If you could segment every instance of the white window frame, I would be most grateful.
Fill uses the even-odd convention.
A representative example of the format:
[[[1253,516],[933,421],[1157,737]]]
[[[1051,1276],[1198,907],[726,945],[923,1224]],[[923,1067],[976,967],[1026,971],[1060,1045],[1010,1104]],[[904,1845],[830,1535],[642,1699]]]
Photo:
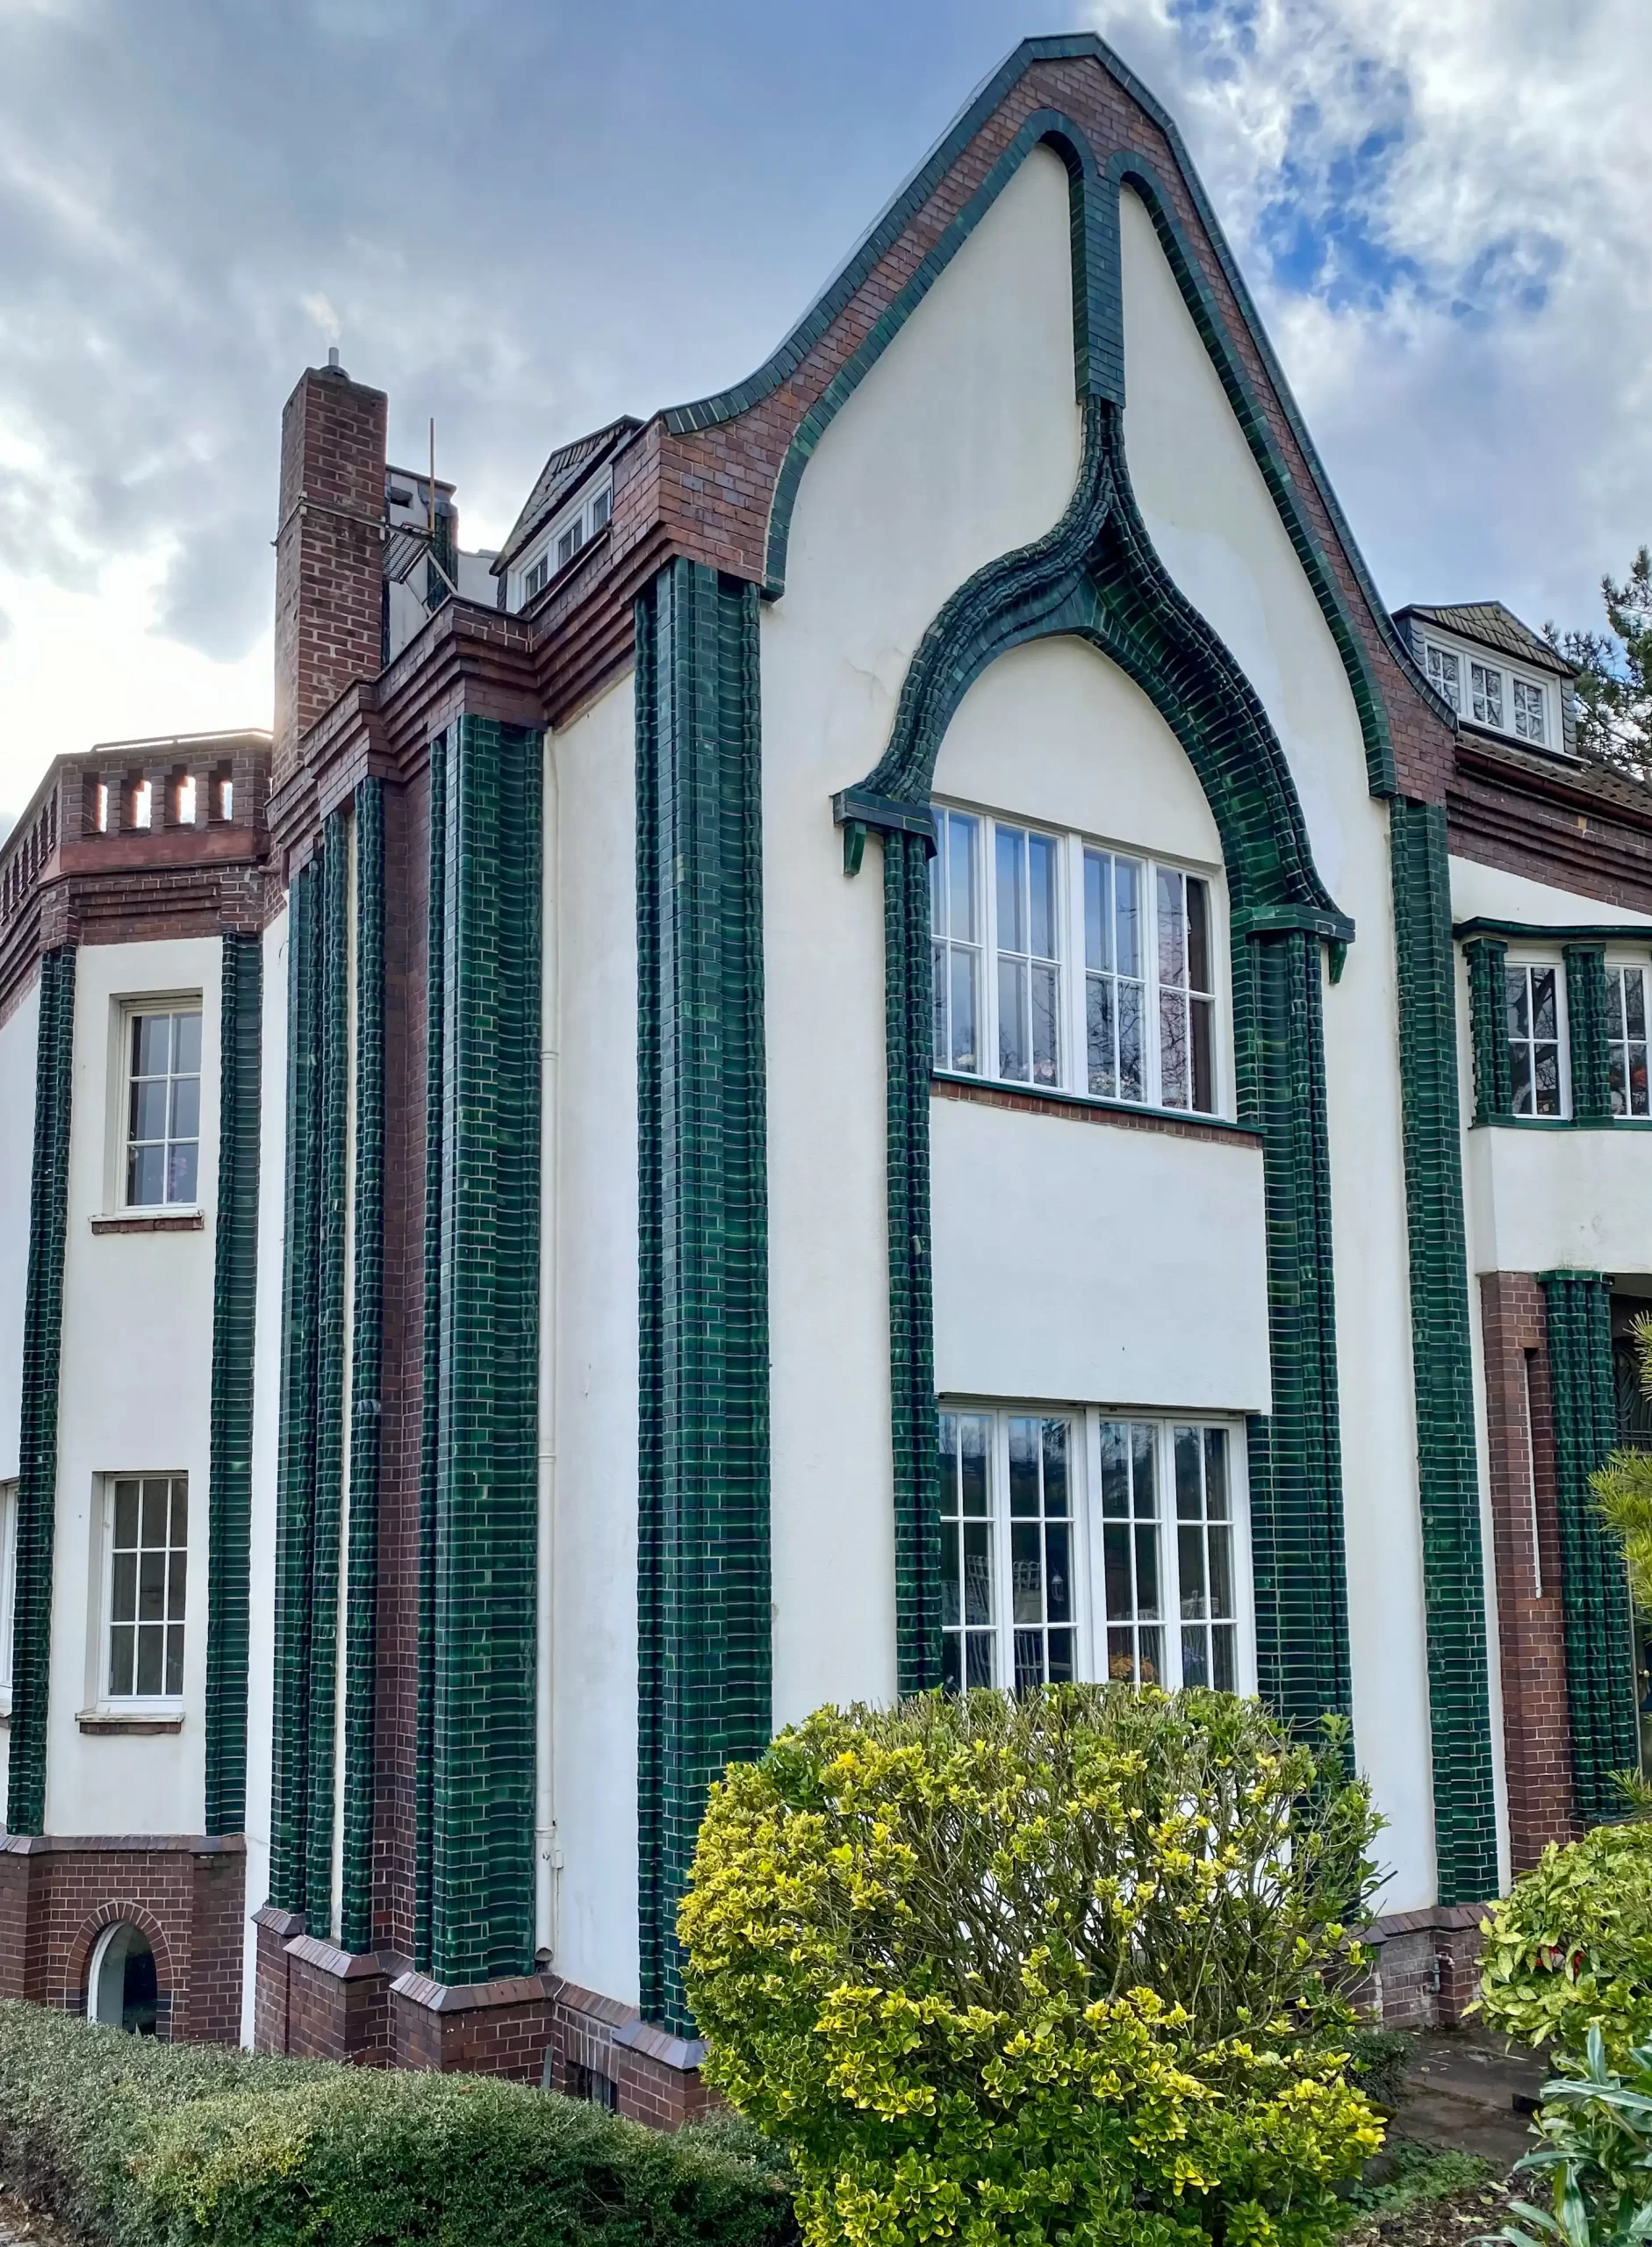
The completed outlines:
[[[201,1212],[202,1168],[207,1140],[205,1009],[201,991],[121,995],[115,1005],[114,1048],[110,1073],[111,1103],[106,1208],[116,1214],[140,1217],[189,1217]],[[133,1023],[144,1016],[193,1014],[201,1021],[195,1197],[188,1202],[134,1202],[130,1197],[130,1144]]]
[[[559,513],[526,550],[513,571],[515,608],[522,607],[572,563],[612,520],[613,480],[611,472],[582,492],[576,501]],[[564,555],[561,550],[564,541],[571,541],[570,550]]]
[[[1644,956],[1617,956],[1609,951],[1604,963],[1607,983],[1607,1016],[1606,1036],[1610,1065],[1621,1055],[1625,1058],[1626,1105],[1621,1112],[1613,1110],[1613,1122],[1652,1120],[1652,966]],[[1613,1009],[1611,978],[1638,974],[1641,985],[1643,1035],[1637,1038],[1627,1035],[1626,1006],[1624,1037],[1618,1036],[1619,1022]],[[1634,1048],[1641,1047],[1642,1073],[1642,1098],[1645,1104],[1638,1108],[1634,1105],[1631,1074]]]
[[[1014,1678],[1016,1624],[1012,1602],[1002,1592],[1012,1582],[1012,1531],[1016,1519],[1009,1510],[1009,1440],[1012,1418],[1060,1419],[1067,1424],[1075,1675],[1081,1680],[1105,1681],[1109,1676],[1109,1630],[1124,1626],[1106,1610],[1102,1454],[1103,1424],[1148,1425],[1153,1431],[1161,1619],[1167,1690],[1175,1690],[1182,1681],[1182,1626],[1181,1599],[1178,1523],[1175,1501],[1174,1440],[1177,1429],[1220,1429],[1225,1436],[1235,1633],[1236,1692],[1246,1696],[1257,1691],[1254,1605],[1248,1493],[1246,1432],[1243,1418],[1225,1413],[946,1396],[938,1402],[938,1413],[988,1418],[991,1424],[988,1488],[995,1684]],[[952,1510],[944,1489],[941,1504],[943,1521]],[[955,1636],[957,1626],[944,1626],[944,1636]]]
[[[942,826],[951,815],[977,822],[973,904],[974,939],[936,934],[931,908],[931,944],[975,953],[978,1016],[976,1070],[955,1064],[949,1034],[946,1059],[937,1059],[937,1037],[931,1029],[931,1065],[938,1074],[1021,1089],[1034,1095],[1047,1091],[1182,1117],[1231,1118],[1232,1111],[1229,1061],[1229,945],[1224,883],[1218,868],[957,800],[936,798],[932,807]],[[1009,947],[1001,954],[997,922],[996,836],[1000,829],[1052,840],[1057,849],[1056,878],[1058,1056],[1053,1084],[1035,1077],[1031,1052],[1025,1075],[1000,1075],[999,959],[1029,957]],[[1143,1094],[1090,1092],[1088,1064],[1085,861],[1089,851],[1133,862],[1140,869],[1143,1052]],[[1160,872],[1203,882],[1208,904],[1210,966],[1210,1106],[1194,1108],[1190,1084],[1186,1105],[1165,1099],[1160,1001],[1176,989],[1160,982],[1158,894]],[[943,833],[931,880],[937,886],[948,879],[949,830]]]
[[[1469,643],[1456,645],[1428,636],[1425,641],[1425,667],[1431,685],[1471,724],[1527,746],[1549,750],[1563,747],[1558,703],[1550,683]],[[1526,714],[1517,707],[1517,688],[1520,698],[1536,698],[1541,734],[1532,736]],[[1447,681],[1444,669],[1447,661],[1456,666],[1455,686]],[[1495,719],[1486,714],[1494,696],[1498,714]]]
[[[1506,975],[1508,972],[1525,972],[1527,977],[1528,1010],[1530,1006],[1530,976],[1533,972],[1552,972],[1555,978],[1559,1108],[1553,1116],[1540,1115],[1535,1109],[1535,1088],[1533,1084],[1533,1109],[1528,1113],[1513,1108],[1517,1121],[1554,1123],[1569,1120],[1572,1114],[1572,1092],[1569,1075],[1569,1030],[1564,966],[1562,960],[1524,952],[1511,952],[1505,957],[1505,979],[1500,1031],[1510,1051],[1512,1104],[1512,1054],[1516,1044],[1507,1016]]]
[[[0,1713],[9,1714],[11,1707],[18,1501],[18,1480],[14,1477],[0,1482]]]
[[[183,1713],[190,1646],[191,1599],[201,1597],[201,1586],[190,1584],[194,1498],[186,1470],[168,1469],[116,1471],[101,1475],[99,1608],[97,1676],[93,1705],[100,1714],[176,1716]],[[183,1636],[179,1691],[155,1694],[117,1693],[113,1689],[112,1669],[114,1619],[116,1494],[119,1484],[135,1481],[140,1486],[140,1507],[142,1503],[142,1484],[160,1481],[184,1485],[188,1517],[184,1545],[165,1549],[184,1553],[184,1610],[179,1622]],[[136,1648],[134,1640],[134,1687],[136,1683]]]

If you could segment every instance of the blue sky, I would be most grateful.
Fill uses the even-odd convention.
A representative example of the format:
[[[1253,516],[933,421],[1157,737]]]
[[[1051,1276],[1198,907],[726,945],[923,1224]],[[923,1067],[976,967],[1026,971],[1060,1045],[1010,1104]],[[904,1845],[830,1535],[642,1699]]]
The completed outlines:
[[[336,341],[352,373],[390,391],[392,451],[420,458],[434,413],[441,471],[457,481],[466,544],[496,542],[552,444],[620,411],[643,412],[738,378],[770,348],[983,75],[1028,31],[1098,27],[1178,115],[1386,598],[1504,598],[1533,621],[1594,621],[1596,581],[1652,533],[1652,276],[1639,181],[1652,82],[1652,11],[1642,0],[1069,0],[1065,11],[1006,0],[0,0],[0,813],[17,810],[50,755],[109,736],[266,720],[277,416],[297,372]]]

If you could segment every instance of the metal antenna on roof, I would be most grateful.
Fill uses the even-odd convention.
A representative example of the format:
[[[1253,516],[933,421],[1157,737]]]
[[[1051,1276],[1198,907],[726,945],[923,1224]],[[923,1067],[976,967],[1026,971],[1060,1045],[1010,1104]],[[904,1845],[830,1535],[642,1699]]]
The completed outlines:
[[[434,416],[429,420],[429,469],[427,527],[429,537],[434,546],[435,505],[435,456]]]

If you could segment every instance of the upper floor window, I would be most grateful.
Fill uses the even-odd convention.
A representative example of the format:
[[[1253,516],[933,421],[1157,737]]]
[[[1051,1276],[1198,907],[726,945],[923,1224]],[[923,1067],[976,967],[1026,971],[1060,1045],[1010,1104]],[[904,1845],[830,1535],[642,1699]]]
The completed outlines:
[[[105,1691],[109,1699],[179,1698],[183,1691],[185,1613],[187,1593],[188,1484],[184,1475],[113,1476],[108,1485],[108,1521]]]
[[[947,807],[935,808],[937,850],[930,868],[934,982],[933,1065],[945,1070],[1165,1108],[1213,1113],[1217,1108],[1216,955],[1211,884],[1204,877],[1099,844]]]
[[[1610,1096],[1613,1116],[1648,1117],[1652,1112],[1648,1101],[1648,1051],[1647,970],[1640,966],[1608,965],[1605,971]]]
[[[1562,975],[1556,965],[1512,961],[1505,966],[1512,1112],[1517,1116],[1559,1117],[1563,1112],[1564,1090],[1562,1063]]]
[[[1482,726],[1541,746],[1550,746],[1558,732],[1549,722],[1548,688],[1541,682],[1519,674],[1487,657],[1470,657],[1429,641],[1425,643],[1428,681],[1455,711]]]
[[[126,1138],[125,1200],[133,1208],[195,1204],[198,1198],[200,1118],[201,1013],[196,1007],[160,1011],[133,1010],[127,1015],[128,1095]]]
[[[1152,1684],[1248,1691],[1253,1670],[1244,1561],[1245,1500],[1242,1448],[1228,1425],[1193,1419],[1117,1417],[1095,1410],[1062,1412],[949,1406],[939,1413],[944,1683],[950,1689],[1029,1686],[1085,1676]]]
[[[518,603],[528,602],[606,527],[612,517],[613,489],[611,479],[583,496],[577,505],[555,520],[522,568],[518,583]]]

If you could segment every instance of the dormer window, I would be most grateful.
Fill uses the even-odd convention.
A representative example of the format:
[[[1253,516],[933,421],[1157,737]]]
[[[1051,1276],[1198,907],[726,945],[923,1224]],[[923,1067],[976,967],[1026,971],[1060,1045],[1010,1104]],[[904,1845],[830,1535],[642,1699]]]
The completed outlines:
[[[549,556],[548,553],[541,555],[523,575],[523,598],[528,600],[539,592],[548,581],[550,565]]]
[[[585,549],[609,522],[612,513],[612,481],[585,495],[575,507],[561,515],[532,549],[518,579],[518,607],[530,601]]]
[[[1558,737],[1558,727],[1552,721],[1548,702],[1549,690],[1541,681],[1520,675],[1504,664],[1446,647],[1431,640],[1425,643],[1428,681],[1453,709],[1476,726],[1543,748],[1551,747]]]

